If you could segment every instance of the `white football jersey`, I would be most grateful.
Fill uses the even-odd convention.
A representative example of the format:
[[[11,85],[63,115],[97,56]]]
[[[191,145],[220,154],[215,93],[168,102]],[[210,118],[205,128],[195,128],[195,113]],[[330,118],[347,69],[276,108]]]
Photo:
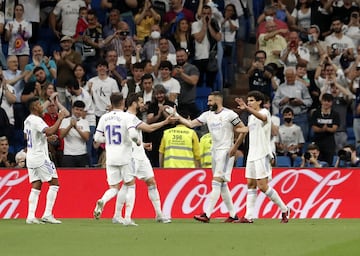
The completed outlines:
[[[136,130],[138,134],[138,139],[141,143],[142,144],[138,145],[134,142],[132,142],[133,149],[132,154],[132,156],[134,159],[143,160],[148,157],[147,156],[145,150],[143,146],[143,140],[142,131],[138,129],[136,129]],[[131,121],[132,119],[133,126],[136,127],[142,123],[142,122],[136,115],[129,113],[130,116],[132,116]]]
[[[241,120],[237,114],[233,111],[227,108],[223,108],[218,114],[213,111],[207,111],[201,114],[197,119],[200,122],[207,125],[212,138],[212,145],[213,149],[229,149],[234,143],[234,134],[233,130],[235,126],[241,122]]]
[[[44,129],[48,127],[44,120],[38,116],[30,114],[24,122],[24,133],[26,137],[27,143],[27,155],[26,159],[27,167],[32,168],[36,168],[42,166],[46,160],[50,161],[46,134],[44,133]]]
[[[262,107],[259,112],[267,117],[267,121],[265,122],[257,118],[253,115],[250,115],[248,119],[249,137],[249,150],[247,160],[252,161],[259,159],[272,154],[270,141],[271,137],[271,116],[270,112],[266,109]]]
[[[115,110],[104,114],[100,119],[96,131],[95,138],[100,134],[105,137],[106,163],[108,165],[125,165],[130,163],[132,156],[132,141],[130,137],[129,129],[135,129],[136,127],[132,121],[132,116],[128,113],[124,112],[120,110]]]

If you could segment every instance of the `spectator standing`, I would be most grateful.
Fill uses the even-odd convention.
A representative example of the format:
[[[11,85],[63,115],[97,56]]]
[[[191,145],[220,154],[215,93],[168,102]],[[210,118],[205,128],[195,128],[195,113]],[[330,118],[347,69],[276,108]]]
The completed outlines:
[[[332,19],[331,26],[333,33],[326,37],[325,39],[325,43],[327,47],[327,52],[328,56],[332,59],[333,63],[338,66],[340,65],[340,58],[342,53],[346,51],[348,51],[351,55],[354,51],[354,45],[352,39],[344,34],[342,29],[343,25],[343,23],[339,17],[334,16]]]
[[[46,74],[46,80],[49,82],[53,83],[54,81],[57,77],[57,69],[55,61],[50,58],[52,57],[44,56],[44,52],[41,46],[39,45],[34,45],[32,49],[32,62],[26,65],[24,69],[26,73],[24,78],[25,82],[32,82],[36,81],[36,78],[33,73],[35,68],[41,66],[45,72]]]
[[[336,147],[335,152],[337,152],[344,147],[347,143],[348,136],[347,133],[347,123],[348,107],[351,105],[352,95],[350,91],[336,82],[332,84],[327,84],[321,89],[320,100],[325,93],[329,93],[333,96],[334,100],[332,105],[332,109],[339,114],[340,122],[337,130],[334,135],[335,143]]]
[[[312,103],[312,100],[307,87],[298,81],[296,81],[296,71],[294,67],[286,67],[284,71],[285,77],[285,82],[279,86],[276,92],[272,103],[274,114],[282,113],[285,108],[288,107],[292,108],[294,112],[294,123],[300,126],[305,140],[308,138],[309,126],[308,117],[307,113]]]
[[[275,22],[270,20],[266,22],[265,29],[266,27],[266,33],[260,35],[258,39],[259,50],[263,50],[266,54],[266,60],[265,64],[271,63],[275,63],[278,67],[282,67],[283,65],[281,61],[280,60],[280,56],[281,52],[285,47],[286,49],[286,42],[285,38],[281,35],[281,33],[285,33],[289,30],[285,29],[278,29],[276,24]]]
[[[14,20],[8,22],[5,26],[5,39],[9,42],[8,55],[13,55],[17,56],[19,64],[19,68],[22,72],[29,60],[30,51],[29,44],[28,40],[32,37],[32,28],[31,23],[24,19],[24,6],[21,4],[17,4],[15,7],[15,11]]]
[[[146,117],[147,123],[151,124],[157,122],[161,122],[167,118],[168,114],[165,110],[166,106],[174,107],[175,104],[167,98],[166,94],[166,90],[164,86],[160,84],[155,85],[153,93],[154,97],[153,101],[149,105],[147,115]],[[152,142],[152,151],[147,152],[150,160],[153,167],[159,167],[159,154],[158,152],[163,134],[164,130],[173,127],[172,125],[167,125],[153,132],[144,135],[144,142]]]
[[[4,32],[5,18],[4,12],[2,11],[0,11],[0,34],[1,36]],[[2,67],[6,68],[6,59],[2,49],[2,44],[0,39],[0,63]],[[0,3],[0,7],[2,7],[2,3]]]
[[[109,50],[106,52],[106,56],[105,59],[108,63],[109,67],[109,76],[114,79],[115,79],[118,85],[120,91],[121,87],[122,89],[122,84],[123,80],[127,78],[127,70],[123,67],[120,65],[118,65],[118,56],[116,51],[114,50]]]
[[[86,70],[87,78],[90,78],[96,75],[96,64],[100,57],[102,57],[102,48],[104,47],[105,43],[103,39],[102,31],[102,27],[98,22],[96,14],[94,11],[88,11],[87,17],[88,25],[87,29],[85,30],[82,38],[83,42],[82,57],[83,55],[83,64]]]
[[[91,96],[88,91],[83,88],[79,83],[75,84],[69,84],[67,88],[68,91],[71,95],[71,102],[72,104],[76,102],[77,101],[81,101],[85,103],[85,106],[82,112],[83,114],[82,118],[86,119],[89,125],[90,131],[89,138],[87,141],[87,151],[89,156],[89,160],[90,166],[92,166],[96,165],[98,161],[97,152],[93,147],[93,136],[95,132],[96,126],[95,108],[94,103]]]
[[[275,75],[275,71],[271,65],[265,65],[266,59],[266,52],[262,50],[255,51],[255,57],[253,62],[247,73],[249,77],[249,91],[255,91],[253,90],[259,91],[266,95],[271,99],[273,97],[273,93],[277,90],[278,86]]]
[[[67,36],[63,36],[60,41],[61,51],[55,51],[53,56],[56,62],[57,68],[57,74],[56,87],[59,94],[59,98],[60,102],[64,105],[66,104],[65,87],[69,80],[74,80],[73,70],[76,64],[81,64],[81,55],[77,52],[72,49],[73,41],[72,37]]]
[[[213,209],[221,194],[221,196],[229,212],[229,216],[224,222],[233,222],[238,219],[234,207],[228,184],[231,180],[231,174],[235,158],[234,156],[237,149],[238,145],[234,145],[234,130],[236,129],[241,133],[238,142],[241,142],[247,130],[237,114],[233,111],[223,107],[223,98],[220,92],[214,91],[208,97],[208,105],[210,110],[202,113],[199,117],[193,120],[189,120],[183,117],[179,116],[179,121],[187,126],[187,127],[192,128],[206,124],[208,127],[211,134],[213,146],[212,149],[212,167],[213,171],[212,186],[212,190],[209,196],[209,203],[206,208],[205,212],[200,215],[195,215],[194,218],[199,221],[207,223],[210,222],[210,217],[213,211]]]
[[[190,10],[186,9],[182,4],[182,0],[170,0],[170,8],[171,8],[168,12],[167,11],[163,20],[163,25],[162,34],[166,35],[170,35],[174,33],[175,32],[180,20],[185,17],[191,24],[194,20],[194,13]]]
[[[235,84],[235,79],[234,70],[236,63],[234,63],[236,50],[236,32],[239,27],[239,22],[237,18],[235,5],[231,4],[225,5],[224,18],[221,24],[222,38],[222,46],[224,50],[223,53],[222,66],[222,70],[224,87],[230,87]]]
[[[55,124],[50,127],[45,123],[41,117],[43,112],[43,110],[38,98],[34,97],[29,100],[28,103],[30,114],[24,122],[24,132],[26,136],[27,144],[27,166],[29,174],[29,180],[31,184],[31,189],[28,202],[29,202],[28,211],[26,222],[28,224],[40,224],[40,222],[35,216],[36,211],[42,184],[44,181],[49,182],[49,188],[47,193],[45,210],[41,221],[55,224],[61,224],[62,222],[54,218],[52,211],[56,199],[59,186],[57,172],[53,162],[49,159],[47,141],[47,137],[55,134],[59,127],[61,122],[65,117],[64,112],[59,112],[59,117]]]
[[[14,152],[21,150],[24,146],[23,123],[27,115],[27,110],[23,104],[22,105],[21,96],[25,86],[24,80],[23,80],[25,73],[20,70],[19,71],[18,60],[16,56],[8,56],[7,61],[7,65],[8,69],[3,71],[3,79],[5,79],[7,84],[11,85],[12,90],[14,90],[16,98],[16,102],[12,104],[14,115],[14,128],[12,131],[12,135],[13,136],[9,137],[10,143],[13,148]]]
[[[196,105],[196,89],[198,82],[200,73],[197,67],[188,62],[189,53],[183,48],[179,48],[176,52],[176,58],[177,64],[173,72],[173,77],[179,81],[181,88],[180,93],[178,97],[178,111],[187,113],[190,117],[192,119],[196,118],[199,114],[199,111]]]
[[[136,33],[136,27],[134,19],[134,14],[136,13],[139,6],[139,1],[137,0],[101,0],[101,6],[102,8],[113,9],[118,9],[120,14],[120,19],[128,24],[130,28],[130,32],[133,37]]]
[[[62,162],[63,155],[64,143],[63,139],[60,139],[60,133],[57,129],[56,133],[47,139],[49,154],[51,160],[55,165],[56,167],[60,167]],[[48,126],[50,126],[54,125],[57,121],[59,116],[58,117],[59,111],[58,102],[51,102],[47,107],[46,109],[43,109],[43,119]],[[71,115],[70,114],[66,109],[62,108],[62,110],[65,114],[65,116]]]
[[[95,115],[97,121],[110,107],[110,98],[111,94],[116,92],[120,92],[116,82],[114,79],[109,77],[108,72],[108,63],[104,60],[99,60],[96,66],[97,71],[98,75],[90,79],[87,84],[87,87],[92,97],[95,108]]]
[[[335,152],[336,147],[335,142],[334,135],[340,124],[340,119],[339,114],[332,109],[333,102],[334,98],[331,94],[325,93],[320,100],[321,102],[321,107],[312,114],[311,119],[311,126],[314,133],[313,141],[318,145],[320,152],[319,159],[327,162],[329,166],[331,166]]]
[[[191,35],[191,25],[189,21],[184,18],[179,21],[179,22],[175,32],[171,34],[169,38],[176,50],[181,48],[185,49],[188,55],[190,60],[192,60],[194,56],[194,39]]]
[[[107,37],[112,35],[116,32],[118,31],[118,24],[120,20],[120,11],[117,9],[112,9],[109,11],[108,22],[104,27],[103,25],[103,34],[104,38],[108,38]]]
[[[166,95],[170,101],[174,102],[176,105],[178,102],[178,96],[180,93],[181,88],[180,84],[178,80],[172,77],[173,67],[170,61],[161,61],[159,66],[160,74],[160,83],[165,87],[166,91]]]
[[[13,142],[16,142],[14,135],[16,134],[14,130],[14,126],[15,122],[14,115],[13,105],[16,101],[16,97],[14,88],[11,85],[7,84],[6,80],[3,77],[2,71],[0,68],[0,105],[1,107],[4,111],[7,117],[7,120],[3,120],[6,118],[2,116],[2,121],[0,129],[0,136],[5,136],[10,139],[10,143],[12,150],[17,149],[16,147],[14,148]]]
[[[159,41],[161,37],[161,30],[160,25],[156,24],[151,27],[151,31],[149,39],[144,45],[143,48],[143,58],[146,60],[152,60],[152,59],[157,53],[159,46]],[[175,54],[175,49],[173,44],[172,44],[170,40],[168,40],[169,53]],[[155,59],[154,61],[152,61],[152,64],[155,65],[156,61]]]
[[[204,77],[206,74],[206,86],[215,89],[215,84],[217,72],[209,71],[207,67],[209,60],[209,54],[211,50],[217,48],[217,42],[221,40],[221,35],[220,28],[218,24],[212,17],[212,11],[210,6],[206,5],[203,6],[201,16],[198,21],[192,23],[192,27],[191,31],[192,35],[195,39],[195,52],[193,64],[199,68],[200,74],[199,83],[198,81],[199,86],[202,86],[204,81]]]
[[[301,45],[301,42],[299,38],[299,34],[295,31],[291,31],[289,34],[287,42],[287,47],[282,51],[280,56],[281,60],[285,66],[295,66],[298,64],[307,65],[310,59],[310,54],[307,48]]]
[[[144,7],[140,8],[138,13],[136,14],[134,18],[136,26],[136,29],[137,43],[143,45],[148,37],[150,36],[151,30],[152,25],[160,23],[161,19],[160,15],[155,10],[152,5],[151,0],[145,0]]]
[[[311,1],[309,0],[298,0],[296,5],[291,15],[294,17],[294,23],[292,27],[294,30],[298,31],[300,38],[302,42],[307,42],[308,40],[308,31],[310,27],[311,23]]]
[[[122,84],[122,89],[121,91],[125,99],[126,99],[129,94],[133,93],[137,93],[143,90],[142,86],[141,85],[141,80],[144,74],[144,68],[143,63],[139,62],[137,62],[132,65],[131,70],[132,74],[132,78],[124,80],[124,82]]]
[[[63,1],[58,1],[52,12],[50,13],[49,17],[49,21],[50,27],[57,38],[60,39],[64,36],[74,37],[76,30],[76,25],[78,20],[80,7],[85,7],[86,5],[83,0],[61,0]],[[58,25],[61,24],[61,27]]]
[[[84,114],[83,112],[85,108],[85,103],[81,101],[75,101],[72,105],[72,116],[64,119],[59,128],[60,132],[60,138],[64,140],[64,155],[62,161],[62,167],[85,167],[89,166],[89,158],[87,150],[87,142],[90,136],[90,129],[88,121],[85,119],[83,119]]]

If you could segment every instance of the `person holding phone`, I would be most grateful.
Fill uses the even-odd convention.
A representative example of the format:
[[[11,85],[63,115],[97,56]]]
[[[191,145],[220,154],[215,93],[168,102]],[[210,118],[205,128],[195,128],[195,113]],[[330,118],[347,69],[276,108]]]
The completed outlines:
[[[206,74],[206,80],[205,82],[206,86],[214,89],[215,85],[216,78],[217,72],[211,71],[208,70],[209,54],[212,49],[217,49],[217,44],[221,39],[221,35],[220,28],[217,22],[213,19],[211,19],[212,15],[212,10],[210,6],[204,5],[202,9],[201,14],[198,21],[192,23],[191,33],[195,40],[195,54],[193,64],[199,68],[200,74],[198,85],[202,87]]]

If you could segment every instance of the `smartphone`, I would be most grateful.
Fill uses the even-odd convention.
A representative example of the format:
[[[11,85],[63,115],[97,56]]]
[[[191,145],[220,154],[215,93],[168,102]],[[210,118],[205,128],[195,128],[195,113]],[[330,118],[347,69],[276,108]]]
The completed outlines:
[[[209,17],[207,16],[205,19],[207,24],[209,21]]]

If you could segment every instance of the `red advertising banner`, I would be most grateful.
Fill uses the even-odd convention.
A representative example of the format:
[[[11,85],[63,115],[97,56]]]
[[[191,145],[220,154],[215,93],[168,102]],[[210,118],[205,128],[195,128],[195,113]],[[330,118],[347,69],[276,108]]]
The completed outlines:
[[[333,168],[309,169],[297,169],[275,168],[273,172],[273,178],[270,185],[276,189],[286,204],[293,209],[290,218],[360,218],[360,206],[357,192],[360,187],[360,170],[354,169],[337,169]],[[155,175],[162,203],[164,214],[173,218],[192,218],[194,214],[203,212],[208,202],[208,195],[211,190],[211,181],[212,177],[211,170],[206,169],[156,169]],[[95,203],[107,189],[105,169],[58,169],[60,188],[54,210],[54,215],[59,218],[92,218]],[[26,169],[1,169],[0,174],[0,218],[26,218],[30,186]],[[234,168],[232,180],[229,184],[236,210],[239,216],[243,216],[245,212],[247,188],[243,168]],[[133,218],[151,218],[156,217],[149,199],[145,183],[139,180],[136,184],[136,199]],[[277,218],[281,215],[278,207],[271,202],[264,194],[259,192],[256,204],[256,215],[260,218]],[[48,186],[44,183],[40,197],[36,216],[41,218],[45,205],[45,199]],[[227,210],[221,198],[215,207],[212,217],[227,217]],[[105,207],[102,217],[111,219],[114,209],[114,198]]]

